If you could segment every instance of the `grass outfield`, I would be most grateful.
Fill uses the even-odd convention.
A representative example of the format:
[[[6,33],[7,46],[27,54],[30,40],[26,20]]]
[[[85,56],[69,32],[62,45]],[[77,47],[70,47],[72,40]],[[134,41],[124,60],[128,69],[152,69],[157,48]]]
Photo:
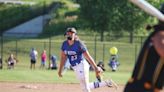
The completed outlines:
[[[71,71],[66,72],[66,73],[62,79],[58,78],[57,71],[52,70],[41,70],[39,69],[40,63],[40,56],[43,49],[47,49],[47,55],[49,55],[49,53],[54,54],[54,52],[57,56],[58,58],[58,62],[59,64],[60,56],[60,51],[61,41],[58,41],[52,40],[51,46],[51,50],[49,50],[49,41],[45,39],[23,39],[21,40],[17,40],[17,42],[14,40],[5,41],[3,50],[3,62],[4,60],[3,66],[4,66],[2,70],[0,70],[0,81],[5,81],[24,82],[38,82],[57,83],[76,83],[78,82],[75,77],[75,74]],[[104,54],[104,58],[105,67],[107,71],[104,74],[104,79],[108,79],[111,78],[119,84],[125,84],[128,79],[130,76],[134,66],[135,60],[136,57],[139,50],[139,45],[117,42],[97,42],[96,57],[96,61],[101,60],[103,59],[103,52]],[[115,45],[118,49],[119,59],[120,65],[117,72],[111,72],[111,70],[108,66],[107,64],[110,57],[109,50],[110,46],[111,47]],[[38,54],[38,60],[36,64],[36,70],[31,70],[29,69],[30,61],[29,55],[30,49],[33,47],[37,48]],[[14,53],[15,56],[16,54],[16,49],[17,51],[17,57],[19,61],[16,65],[14,70],[7,70],[7,65],[5,61],[10,53]],[[86,41],[88,42],[85,42],[90,53],[93,58],[95,57],[95,48],[94,50],[95,44],[92,40],[92,42]],[[90,76],[90,81],[94,81],[95,79],[95,73],[91,71]],[[103,44],[105,44],[105,47],[103,51],[103,48]],[[135,46],[138,46],[138,49],[136,50]],[[17,50],[16,48],[17,45]]]
[[[50,83],[78,83],[78,82],[73,71],[70,70],[65,73],[63,77],[64,78],[59,78],[57,74],[57,71],[55,70],[29,70],[31,69],[21,70],[17,69],[13,70],[7,70],[5,69],[0,71],[0,81],[7,82],[38,82],[45,83],[43,82]],[[111,78],[119,84],[125,84],[130,76],[131,74],[127,72],[114,72],[106,71],[108,72],[104,72],[104,80]],[[96,80],[95,78],[95,74],[94,72],[90,72],[90,80],[91,82]]]

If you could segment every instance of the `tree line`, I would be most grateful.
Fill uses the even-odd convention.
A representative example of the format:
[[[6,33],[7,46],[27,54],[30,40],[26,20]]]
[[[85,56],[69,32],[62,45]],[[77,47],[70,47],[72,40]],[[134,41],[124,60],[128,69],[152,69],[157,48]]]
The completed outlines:
[[[100,33],[101,37],[101,41],[103,41],[104,32],[112,32],[120,34],[121,34],[123,30],[124,32],[127,31],[132,37],[134,33],[138,31],[143,31],[144,26],[147,24],[151,24],[157,22],[157,20],[144,12],[140,9],[131,3],[127,0],[76,0],[75,2],[79,3],[80,5],[80,10],[79,17],[86,22],[86,25],[84,26],[88,27],[96,32]],[[148,2],[154,6],[159,9],[161,4],[164,3],[162,0],[148,0]]]

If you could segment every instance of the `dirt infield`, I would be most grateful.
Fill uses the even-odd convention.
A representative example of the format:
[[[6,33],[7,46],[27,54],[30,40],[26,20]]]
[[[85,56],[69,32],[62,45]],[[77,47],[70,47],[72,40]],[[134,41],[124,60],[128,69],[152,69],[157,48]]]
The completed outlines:
[[[57,84],[53,83],[55,84],[51,83],[22,83],[6,82],[0,82],[0,91],[5,92],[82,92],[80,87],[79,84]],[[113,89],[115,88],[104,87],[96,89],[93,89],[92,92],[124,92],[122,91],[123,89],[125,87],[120,85],[118,90]]]
[[[22,83],[6,82],[0,82],[0,92],[82,92],[80,87],[79,84],[63,84],[47,83]],[[119,89],[117,90],[113,89],[115,88],[104,87],[96,89],[93,89],[92,92],[123,92],[124,87],[123,85],[119,85]],[[164,92],[164,90],[160,91],[163,92]]]

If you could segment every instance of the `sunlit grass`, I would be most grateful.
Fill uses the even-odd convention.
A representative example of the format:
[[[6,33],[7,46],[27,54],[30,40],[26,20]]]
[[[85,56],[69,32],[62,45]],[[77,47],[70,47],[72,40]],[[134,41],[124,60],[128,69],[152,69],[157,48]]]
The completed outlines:
[[[5,70],[1,70],[0,75],[0,81],[15,82],[37,82],[54,83],[78,83],[79,81],[77,80],[74,72],[69,70],[64,74],[62,78],[59,78],[57,74],[57,70],[38,70],[40,69],[32,70],[28,69],[18,70],[20,69],[9,70],[3,69]],[[103,76],[103,80],[107,80],[112,79],[118,83],[121,84],[125,84],[128,79],[129,78],[131,73],[125,72],[113,72],[107,71],[109,72],[104,72]],[[90,82],[96,81],[95,74],[94,72],[90,72]]]

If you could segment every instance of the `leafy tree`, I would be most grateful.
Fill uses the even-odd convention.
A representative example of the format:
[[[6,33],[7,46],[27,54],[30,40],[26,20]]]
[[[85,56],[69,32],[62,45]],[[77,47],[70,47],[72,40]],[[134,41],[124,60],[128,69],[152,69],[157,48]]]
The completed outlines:
[[[107,6],[107,2],[108,3],[111,4],[108,2],[105,1],[107,0],[79,0],[78,3],[80,3],[80,14],[79,14],[82,19],[86,20],[86,22],[90,28],[100,33],[101,33],[101,40],[103,40],[103,36],[104,32],[108,30],[108,26],[109,24],[108,20],[110,17],[108,15],[109,10]],[[106,5],[104,5],[105,3]]]
[[[80,5],[80,18],[84,19],[89,27],[95,31],[99,32],[101,35],[101,41],[103,41],[103,35],[105,31],[109,32],[111,31],[115,32],[128,31],[132,36],[133,32],[134,32],[140,28],[152,18],[147,14],[131,3],[129,1],[125,0],[77,0],[77,1]],[[149,0],[149,2],[156,6],[159,6],[162,1],[163,0]]]

